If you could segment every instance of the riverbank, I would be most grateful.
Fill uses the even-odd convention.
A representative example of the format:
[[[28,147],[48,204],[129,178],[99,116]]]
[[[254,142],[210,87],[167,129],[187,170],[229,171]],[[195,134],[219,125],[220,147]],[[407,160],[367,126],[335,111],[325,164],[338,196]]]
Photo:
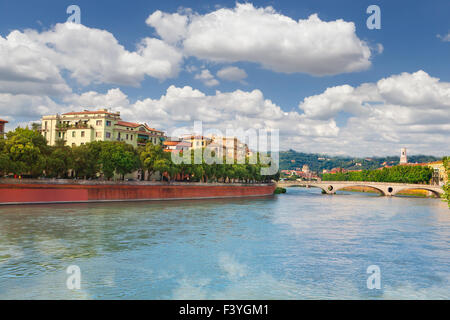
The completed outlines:
[[[131,201],[166,200],[188,200],[199,199],[256,197],[273,195],[275,188],[275,184],[247,184],[197,183],[175,182],[123,181],[117,182],[101,181],[53,179],[49,180],[29,179],[0,179],[0,205],[15,204],[69,203],[88,202]]]

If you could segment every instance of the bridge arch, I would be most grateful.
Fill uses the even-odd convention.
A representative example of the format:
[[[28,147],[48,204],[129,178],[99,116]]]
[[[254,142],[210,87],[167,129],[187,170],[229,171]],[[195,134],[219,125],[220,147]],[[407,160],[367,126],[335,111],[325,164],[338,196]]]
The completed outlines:
[[[395,195],[394,196],[403,191],[410,190],[425,190],[431,192],[435,197],[439,198],[441,197],[441,193],[432,188],[430,188],[426,186],[422,187],[407,187],[395,190],[395,192],[391,195]]]
[[[359,187],[369,188],[375,190],[382,196],[386,196],[386,192],[380,188],[373,186],[372,186],[368,184],[356,184],[352,185],[347,185],[339,186],[339,188],[336,188],[335,191],[341,191],[346,188]]]
[[[327,190],[328,184],[327,186],[317,185],[311,185],[299,182],[298,184],[294,184],[280,185],[286,188],[293,187],[298,187],[315,188],[320,189],[325,192],[328,193],[330,193]]]

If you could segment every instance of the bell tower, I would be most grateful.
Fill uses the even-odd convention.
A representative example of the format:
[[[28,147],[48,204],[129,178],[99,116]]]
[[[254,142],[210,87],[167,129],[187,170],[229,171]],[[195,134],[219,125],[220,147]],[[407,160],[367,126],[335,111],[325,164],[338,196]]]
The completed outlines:
[[[407,162],[407,157],[406,148],[401,148],[400,164],[407,164],[408,160]]]

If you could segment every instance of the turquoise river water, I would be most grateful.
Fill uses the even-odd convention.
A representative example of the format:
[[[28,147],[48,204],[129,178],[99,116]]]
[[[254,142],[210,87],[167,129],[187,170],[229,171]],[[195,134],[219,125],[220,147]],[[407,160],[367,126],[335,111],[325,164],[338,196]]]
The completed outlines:
[[[437,199],[429,199],[398,197],[381,197],[371,194],[343,192],[334,196],[322,195],[319,189],[289,188],[287,194],[266,198],[226,200],[103,203],[95,204],[12,206],[0,206],[0,299],[450,299],[450,211],[445,203]],[[66,284],[68,278],[67,267],[77,265],[81,273],[81,289],[69,290]],[[372,265],[379,266],[381,289],[369,289],[367,285],[367,268]]]

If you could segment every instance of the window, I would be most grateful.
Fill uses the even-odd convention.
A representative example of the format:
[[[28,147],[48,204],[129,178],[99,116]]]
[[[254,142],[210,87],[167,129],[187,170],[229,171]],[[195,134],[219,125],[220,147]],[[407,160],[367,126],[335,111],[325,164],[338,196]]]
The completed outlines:
[[[47,129],[47,121],[45,121],[45,129]]]
[[[75,143],[72,143],[72,147],[75,147],[76,146]]]
[[[102,124],[102,120],[97,120],[96,123],[97,126],[101,126]]]
[[[76,136],[76,132],[74,131],[72,131],[72,137],[75,137]]]
[[[61,138],[61,132],[58,132],[58,137]]]
[[[106,126],[111,126],[111,121],[106,121]]]
[[[133,135],[131,135],[130,139],[131,137],[131,142],[133,139]]]
[[[101,137],[101,132],[97,131],[99,132],[96,132],[96,136],[97,138]]]
[[[110,138],[111,137],[111,133],[110,132],[106,132],[106,138]]]
[[[128,140],[129,135],[127,133],[126,136],[126,140]]]
[[[81,137],[85,137],[85,131],[81,131]]]

